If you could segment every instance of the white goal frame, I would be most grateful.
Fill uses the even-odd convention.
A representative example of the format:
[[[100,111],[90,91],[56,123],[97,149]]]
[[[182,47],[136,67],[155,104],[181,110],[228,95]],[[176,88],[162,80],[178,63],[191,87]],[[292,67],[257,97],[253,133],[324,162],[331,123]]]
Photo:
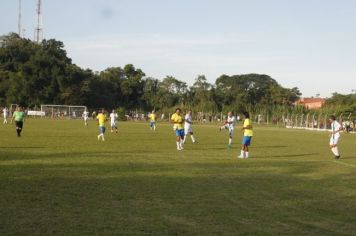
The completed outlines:
[[[78,114],[77,113],[75,117],[73,116],[73,112],[75,112],[79,110],[83,111],[87,110],[87,106],[82,106],[64,105],[45,104],[41,104],[41,118],[46,117],[48,116],[47,109],[44,108],[49,108],[51,113],[49,117],[52,118],[61,118],[54,116],[55,112],[62,112],[67,113],[63,116],[60,117],[69,118],[80,118],[82,117],[82,113]]]

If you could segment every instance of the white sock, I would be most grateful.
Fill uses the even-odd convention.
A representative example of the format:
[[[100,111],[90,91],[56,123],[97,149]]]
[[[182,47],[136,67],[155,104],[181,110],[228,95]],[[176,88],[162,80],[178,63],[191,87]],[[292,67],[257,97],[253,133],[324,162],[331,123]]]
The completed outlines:
[[[193,135],[191,135],[192,142],[195,142],[195,139]]]
[[[331,148],[331,149],[335,156],[339,156],[339,152],[338,147],[335,147]]]
[[[183,141],[184,144],[186,141],[186,136],[185,134]]]
[[[249,152],[245,152],[245,157],[248,158],[249,158]]]
[[[242,157],[245,157],[245,153],[242,149],[241,152],[240,156]]]
[[[178,141],[176,142],[177,148],[178,149],[180,149],[180,142]]]
[[[183,140],[181,138],[179,144],[180,144],[180,148],[184,147],[183,146]]]
[[[232,138],[229,138],[229,144],[230,146],[232,142]]]

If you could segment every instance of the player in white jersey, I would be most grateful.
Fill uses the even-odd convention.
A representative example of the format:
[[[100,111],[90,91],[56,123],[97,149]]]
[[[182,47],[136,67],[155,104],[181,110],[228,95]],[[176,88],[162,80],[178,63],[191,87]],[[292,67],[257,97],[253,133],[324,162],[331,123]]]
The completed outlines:
[[[236,123],[235,117],[233,116],[231,111],[227,113],[229,114],[228,115],[226,120],[224,124],[224,125],[219,128],[220,131],[224,129],[227,129],[229,132],[229,140],[228,147],[231,148],[233,134],[234,132],[235,121]]]
[[[4,119],[3,124],[7,124],[8,123],[7,119],[8,115],[9,112],[7,108],[5,107],[3,110],[3,117]]]
[[[189,110],[185,116],[184,133],[185,134],[184,136],[183,143],[187,142],[186,141],[187,134],[190,134],[192,142],[195,143],[196,141],[193,134],[192,125],[193,124],[192,117],[192,110]]]
[[[88,126],[89,113],[85,108],[85,110],[82,115],[82,116],[84,120],[85,126]]]
[[[116,110],[112,110],[112,113],[110,115],[110,121],[111,129],[111,133],[114,132],[114,129],[116,133],[118,133],[117,122],[118,118],[118,114],[114,111]]]
[[[330,139],[329,143],[331,150],[333,153],[335,157],[335,159],[339,159],[340,157],[339,151],[338,148],[338,142],[340,138],[340,133],[342,130],[343,129],[339,122],[337,122],[335,117],[336,116],[332,115],[329,117],[329,121],[331,126],[330,135]]]

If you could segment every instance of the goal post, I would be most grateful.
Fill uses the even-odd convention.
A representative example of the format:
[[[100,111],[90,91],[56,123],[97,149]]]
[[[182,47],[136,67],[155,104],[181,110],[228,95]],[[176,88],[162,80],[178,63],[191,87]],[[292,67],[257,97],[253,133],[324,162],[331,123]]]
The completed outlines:
[[[82,106],[62,105],[45,104],[41,105],[41,118],[45,117],[48,118],[63,118],[72,119],[81,118],[83,114],[83,112],[88,109],[87,108],[86,106]]]

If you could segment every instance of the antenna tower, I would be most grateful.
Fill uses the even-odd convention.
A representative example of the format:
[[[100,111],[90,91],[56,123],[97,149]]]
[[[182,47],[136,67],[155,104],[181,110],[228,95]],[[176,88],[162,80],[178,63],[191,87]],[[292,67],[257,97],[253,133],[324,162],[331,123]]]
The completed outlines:
[[[42,12],[41,8],[42,6],[42,2],[41,0],[37,0],[37,7],[36,11],[37,17],[37,27],[35,29],[35,38],[34,40],[38,43],[40,43],[42,40],[43,36],[42,19]]]
[[[20,38],[22,34],[22,26],[21,17],[22,19],[21,10],[21,0],[19,0],[18,16],[18,34]]]

